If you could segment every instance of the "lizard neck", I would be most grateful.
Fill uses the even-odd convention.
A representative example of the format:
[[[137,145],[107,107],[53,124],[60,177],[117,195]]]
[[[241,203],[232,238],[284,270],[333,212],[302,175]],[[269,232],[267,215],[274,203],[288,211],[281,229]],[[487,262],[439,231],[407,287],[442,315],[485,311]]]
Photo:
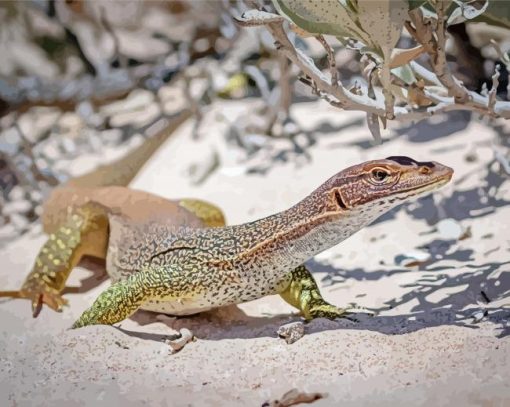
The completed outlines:
[[[255,258],[257,266],[273,267],[282,270],[289,270],[298,266],[318,254],[336,245],[358,231],[377,217],[380,211],[363,211],[355,209],[340,211],[332,200],[325,199],[326,188],[320,188],[294,206],[287,210],[246,225],[242,225],[239,236],[242,242],[244,237],[251,242],[240,255],[241,258]]]

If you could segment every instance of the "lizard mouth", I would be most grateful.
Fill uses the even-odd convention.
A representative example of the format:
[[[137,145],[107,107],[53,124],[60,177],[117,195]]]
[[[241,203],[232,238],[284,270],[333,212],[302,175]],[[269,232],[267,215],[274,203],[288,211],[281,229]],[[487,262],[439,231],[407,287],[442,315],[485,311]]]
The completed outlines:
[[[447,173],[439,176],[432,181],[428,183],[422,185],[418,187],[410,188],[399,192],[399,194],[405,194],[405,196],[399,199],[406,199],[412,196],[415,196],[438,189],[446,184],[451,180],[453,173],[451,171]]]

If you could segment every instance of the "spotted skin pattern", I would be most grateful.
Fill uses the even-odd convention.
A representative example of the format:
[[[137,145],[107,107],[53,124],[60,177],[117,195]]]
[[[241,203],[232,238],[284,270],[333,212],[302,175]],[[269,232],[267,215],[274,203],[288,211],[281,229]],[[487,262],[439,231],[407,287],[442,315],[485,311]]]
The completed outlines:
[[[167,312],[178,315],[193,313],[216,307],[248,301],[271,294],[281,294],[283,299],[299,309],[307,319],[322,317],[334,318],[345,315],[345,311],[328,303],[323,299],[313,278],[303,265],[306,260],[342,241],[391,208],[408,199],[430,191],[448,182],[453,170],[438,163],[420,163],[406,160],[403,164],[394,159],[369,162],[348,168],[330,179],[298,204],[285,211],[257,221],[240,225],[206,229],[177,228],[169,233],[154,233],[154,227],[149,224],[144,225],[150,232],[138,231],[140,238],[120,253],[115,262],[122,267],[142,270],[111,286],[96,301],[74,324],[74,328],[95,324],[113,324],[122,320],[144,304],[164,305]],[[145,255],[141,254],[148,247]]]
[[[9,292],[1,292],[0,296],[10,296],[18,298],[28,298],[32,303],[32,311],[35,318],[41,310],[42,304],[46,304],[56,311],[60,311],[67,302],[60,294],[65,287],[65,283],[72,270],[84,254],[100,257],[106,254],[107,238],[104,232],[108,228],[107,208],[99,204],[90,202],[77,208],[70,209],[65,222],[54,233],[50,233],[48,239],[41,249],[35,261],[32,272],[28,276],[19,291]]]
[[[177,315],[187,315],[216,307],[248,301],[272,294],[281,294],[282,298],[300,310],[306,319],[321,317],[336,318],[346,315],[344,310],[327,303],[322,297],[311,274],[303,265],[307,260],[347,238],[385,212],[405,201],[431,191],[447,183],[454,172],[449,168],[434,162],[420,163],[406,157],[392,157],[388,159],[371,161],[348,168],[332,177],[298,204],[285,211],[254,222],[232,226],[221,226],[222,212],[215,207],[203,208],[206,203],[183,203],[184,207],[195,214],[195,218],[179,215],[166,222],[161,219],[139,219],[135,222],[127,214],[129,206],[124,205],[114,213],[108,208],[98,208],[98,220],[108,216],[107,236],[109,240],[106,254],[107,270],[114,282],[74,324],[74,328],[95,324],[113,324],[123,320],[140,308]],[[215,213],[207,219],[202,218],[208,213]]]
[[[131,220],[123,235],[118,241],[126,243],[130,237],[134,240],[137,235],[140,224],[146,222],[155,226],[154,233],[168,234],[168,226],[211,227],[224,224],[224,215],[220,209],[205,201],[189,199],[174,202],[143,192],[116,186],[104,188],[87,188],[65,187],[56,189],[47,203],[43,219],[44,229],[49,234],[48,239],[40,250],[30,273],[20,289],[15,291],[0,291],[0,297],[25,298],[31,300],[33,316],[38,317],[44,303],[57,312],[68,302],[60,295],[71,272],[84,256],[91,256],[106,260],[108,252],[116,252],[117,246],[110,240],[111,220],[126,217]],[[121,270],[114,266],[106,268],[113,280],[118,279]],[[122,278],[126,278],[136,270],[130,269]],[[150,207],[144,213],[139,204]],[[63,207],[62,202],[68,202]],[[132,215],[136,220],[131,219]]]

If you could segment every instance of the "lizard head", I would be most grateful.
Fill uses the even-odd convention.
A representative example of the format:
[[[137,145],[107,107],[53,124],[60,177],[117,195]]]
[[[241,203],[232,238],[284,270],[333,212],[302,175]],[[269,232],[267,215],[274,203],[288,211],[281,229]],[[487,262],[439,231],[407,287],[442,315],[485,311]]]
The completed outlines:
[[[453,174],[452,169],[437,162],[419,162],[404,156],[393,156],[385,159],[369,161],[346,169],[333,177],[326,184],[326,188],[329,198],[329,207],[333,206],[335,211],[340,212],[358,208],[362,210],[368,207],[375,207],[379,209],[375,212],[381,213],[409,199],[423,195],[440,187],[449,182]]]

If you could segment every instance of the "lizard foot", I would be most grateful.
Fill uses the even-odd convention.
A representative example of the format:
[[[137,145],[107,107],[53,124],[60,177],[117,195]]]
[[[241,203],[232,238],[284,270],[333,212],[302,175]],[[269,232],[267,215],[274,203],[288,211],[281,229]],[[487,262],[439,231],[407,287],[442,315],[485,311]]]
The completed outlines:
[[[309,312],[310,319],[321,318],[325,318],[333,320],[339,318],[345,318],[354,321],[356,320],[349,316],[350,312],[345,309],[337,307],[333,305],[329,304],[324,304],[322,305],[318,305],[310,309]]]
[[[43,304],[45,304],[53,310],[58,312],[62,312],[62,307],[68,304],[68,301],[62,297],[58,291],[47,286],[41,285],[37,285],[39,286],[19,290],[19,298],[26,298],[30,300],[32,304],[32,312],[34,319],[38,316],[42,309]]]

